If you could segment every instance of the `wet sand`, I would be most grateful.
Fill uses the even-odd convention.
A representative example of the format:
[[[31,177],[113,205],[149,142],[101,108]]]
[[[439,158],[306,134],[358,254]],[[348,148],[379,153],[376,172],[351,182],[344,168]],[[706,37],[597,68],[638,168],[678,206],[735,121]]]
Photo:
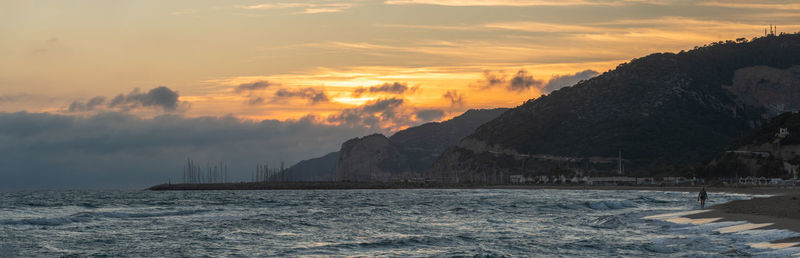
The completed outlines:
[[[775,196],[754,198],[749,200],[738,200],[705,208],[709,211],[695,214],[686,215],[685,218],[696,219],[721,218],[716,222],[727,221],[745,221],[755,224],[764,224],[760,229],[785,229],[800,233],[800,189],[786,189],[781,193],[775,193]],[[775,243],[800,243],[800,238],[796,237],[772,242]]]

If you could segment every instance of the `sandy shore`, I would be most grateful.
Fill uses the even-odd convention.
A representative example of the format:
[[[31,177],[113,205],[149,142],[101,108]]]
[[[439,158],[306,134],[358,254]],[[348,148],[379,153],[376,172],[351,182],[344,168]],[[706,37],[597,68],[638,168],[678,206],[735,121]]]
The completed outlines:
[[[722,218],[716,221],[745,221],[756,224],[770,224],[757,229],[785,229],[800,233],[800,189],[786,189],[782,192],[775,192],[776,196],[734,201],[709,207],[709,211],[685,216],[685,217],[693,219]],[[800,238],[796,237],[777,241],[773,243],[800,243]]]

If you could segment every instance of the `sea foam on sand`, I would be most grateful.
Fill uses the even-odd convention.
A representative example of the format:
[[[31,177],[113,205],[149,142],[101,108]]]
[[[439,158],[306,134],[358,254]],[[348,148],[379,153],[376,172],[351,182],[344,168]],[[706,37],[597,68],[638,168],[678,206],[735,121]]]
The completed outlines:
[[[713,232],[733,238],[739,239],[747,242],[750,248],[759,249],[770,249],[758,254],[784,256],[789,255],[796,256],[800,256],[800,242],[786,242],[774,243],[774,241],[800,236],[800,233],[788,230],[777,229],[759,230],[774,224],[772,223],[751,223],[744,221],[731,221],[717,222],[725,219],[721,217],[703,218],[688,218],[684,216],[706,213],[712,210],[691,210],[685,211],[647,216],[642,218],[646,220],[655,220],[664,221],[677,224],[692,225],[697,226],[680,229],[692,231],[695,230],[704,231],[711,227]]]

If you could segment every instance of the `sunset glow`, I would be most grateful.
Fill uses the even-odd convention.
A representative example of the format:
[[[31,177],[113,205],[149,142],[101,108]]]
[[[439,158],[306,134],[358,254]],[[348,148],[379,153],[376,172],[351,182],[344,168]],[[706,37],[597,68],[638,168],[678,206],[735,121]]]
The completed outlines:
[[[382,99],[403,100],[399,107],[412,116],[381,123],[380,128],[387,132],[426,121],[414,119],[412,110],[431,109],[444,110],[446,119],[471,108],[512,107],[565,85],[548,85],[557,77],[570,84],[604,72],[632,58],[654,52],[674,52],[717,41],[760,36],[769,24],[777,24],[780,31],[800,31],[798,5],[786,2],[736,1],[413,1],[354,1],[254,2],[172,1],[166,4],[159,1],[116,2],[82,1],[75,5],[60,2],[34,3],[18,1],[3,2],[0,12],[2,18],[0,46],[0,111],[11,112],[23,111],[83,115],[110,110],[102,108],[69,109],[73,103],[85,106],[95,96],[109,101],[116,95],[163,86],[178,92],[183,106],[168,112],[190,117],[231,115],[248,120],[314,118],[320,123],[341,123],[328,118],[348,109],[357,108]],[[157,116],[163,111],[136,107],[125,111],[145,117]],[[519,73],[527,76],[521,88],[506,85]],[[402,85],[403,89],[369,91],[383,84]],[[486,84],[489,73],[507,82]],[[261,82],[265,85],[243,90],[236,87]],[[360,88],[365,94],[353,94]]]

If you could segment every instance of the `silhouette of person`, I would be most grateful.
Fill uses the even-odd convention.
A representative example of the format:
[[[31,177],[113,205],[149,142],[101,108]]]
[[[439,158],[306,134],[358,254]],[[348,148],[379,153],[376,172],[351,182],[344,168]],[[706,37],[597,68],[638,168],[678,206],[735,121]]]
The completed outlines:
[[[701,204],[701,208],[704,208],[704,205],[706,200],[708,196],[704,186],[699,193],[698,198]]]

